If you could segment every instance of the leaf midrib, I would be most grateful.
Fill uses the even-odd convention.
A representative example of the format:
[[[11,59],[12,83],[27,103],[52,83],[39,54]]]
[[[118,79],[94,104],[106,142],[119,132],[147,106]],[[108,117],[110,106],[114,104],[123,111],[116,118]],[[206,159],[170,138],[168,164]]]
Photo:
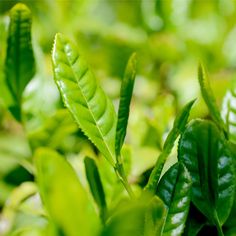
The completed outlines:
[[[82,89],[79,83],[79,79],[80,79],[75,72],[73,67],[74,65],[78,60],[80,56],[78,55],[74,61],[72,62],[74,63],[70,63],[70,61],[67,55],[67,53],[65,49],[65,47],[63,47],[63,50],[66,56],[67,61],[71,68],[71,70],[73,74],[76,81],[75,83],[77,84],[79,88],[83,98],[85,101],[87,105],[87,107],[91,115],[96,126],[98,130],[102,140],[105,145],[106,149],[107,148],[109,155],[110,153],[110,158],[107,158],[107,159],[113,167],[114,165],[115,167],[114,161],[114,157],[111,151],[109,146],[108,145],[100,128],[95,117],[94,116],[88,101],[85,95],[84,94]],[[71,51],[71,49],[70,45],[68,45],[70,49]],[[81,78],[85,75],[83,74]],[[85,71],[89,68],[87,66],[87,69]],[[105,99],[107,99],[106,96]],[[97,87],[96,88],[97,90]]]

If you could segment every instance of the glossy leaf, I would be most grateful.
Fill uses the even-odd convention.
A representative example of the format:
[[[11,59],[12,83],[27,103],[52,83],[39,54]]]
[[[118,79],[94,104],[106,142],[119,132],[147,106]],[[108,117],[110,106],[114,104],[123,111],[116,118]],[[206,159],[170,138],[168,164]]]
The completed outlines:
[[[83,235],[90,236],[94,235],[98,229],[97,217],[89,199],[78,178],[74,170],[65,159],[54,151],[45,148],[43,149],[38,149],[35,155],[35,158],[37,170],[37,180],[39,187],[41,197],[52,221],[61,229],[64,235],[71,236]]]
[[[167,214],[163,228],[162,235],[173,235],[175,236],[182,235],[187,217],[189,209],[191,197],[191,187],[192,183],[190,175],[185,166],[181,163],[177,163],[170,168],[164,175],[160,181],[157,188],[157,194],[163,201],[166,205],[168,210],[167,209]]]
[[[195,120],[189,124],[184,133],[183,133],[179,142],[178,156],[179,160],[183,162],[189,171],[191,175],[193,183],[192,192],[192,200],[195,205],[208,219],[218,227],[218,233],[221,227],[228,217],[233,203],[235,186],[235,181],[232,157],[228,147],[226,141],[214,123],[209,121]]]
[[[26,86],[34,75],[35,73],[35,63],[31,41],[31,24],[32,18],[30,10],[22,3],[18,3],[11,9],[10,14],[10,22],[8,34],[7,47],[7,53],[5,62],[5,66],[6,82],[11,93],[14,103],[9,109],[17,120],[21,120],[21,112],[22,94]]]
[[[216,102],[210,83],[208,76],[205,69],[202,64],[200,64],[198,70],[198,79],[200,86],[202,96],[207,106],[212,117],[218,126],[224,130],[225,130],[225,126],[223,120],[222,120],[220,112],[217,106]]]
[[[116,156],[120,156],[120,151],[122,147],[126,135],[127,123],[128,125],[128,120],[130,109],[130,104],[132,96],[134,84],[136,73],[136,66],[137,62],[136,53],[132,54],[128,62],[123,80],[122,81],[120,93],[120,100],[118,114],[118,118],[116,130],[116,139],[115,146]]]
[[[232,91],[228,91],[225,96],[223,101],[223,105],[221,113],[224,120],[228,136],[230,141],[236,143],[236,91],[234,90],[230,90]]]
[[[236,187],[235,189],[234,198],[234,202],[229,216],[227,220],[224,224],[224,227],[229,228],[234,228],[236,225]],[[236,172],[236,144],[234,143],[228,142],[229,147],[231,151],[231,153],[233,157],[233,163],[235,174]],[[236,182],[236,174],[235,176],[235,184]]]
[[[98,206],[100,211],[101,219],[105,222],[106,213],[107,209],[105,195],[99,172],[97,166],[95,162],[92,158],[86,157],[84,160],[85,165],[86,175],[90,188],[90,190],[92,194],[94,199]]]
[[[54,78],[66,106],[70,111],[82,130],[86,135],[96,146],[112,165],[114,166],[115,156],[115,142],[116,116],[112,103],[97,83],[94,75],[88,67],[87,63],[78,52],[76,46],[68,39],[64,36],[60,34],[56,34],[52,57],[53,61],[54,74]]]
[[[164,144],[163,150],[159,156],[158,158],[155,166],[151,173],[148,183],[145,188],[147,190],[153,192],[155,192],[157,185],[161,175],[162,170],[167,158],[171,152],[171,151],[178,136],[183,132],[188,120],[189,114],[192,107],[195,101],[196,100],[192,100],[192,101],[186,104],[182,110],[177,116],[174,122],[173,127],[169,134],[168,135]]]
[[[207,219],[191,202],[190,206],[189,213],[186,221],[184,230],[183,235],[184,236],[195,236],[199,235],[199,233],[208,222],[207,223]]]

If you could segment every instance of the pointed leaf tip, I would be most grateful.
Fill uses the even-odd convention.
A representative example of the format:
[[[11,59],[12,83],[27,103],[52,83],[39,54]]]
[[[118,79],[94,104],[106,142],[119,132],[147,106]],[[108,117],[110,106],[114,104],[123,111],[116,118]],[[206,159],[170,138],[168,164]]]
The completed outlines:
[[[54,73],[54,79],[60,92],[65,105],[73,116],[81,129],[85,134],[106,158],[112,166],[115,166],[115,142],[116,114],[112,103],[98,84],[94,75],[86,61],[79,53],[75,44],[66,37],[59,33],[58,33],[55,38],[52,57]]]
[[[133,53],[130,57],[127,64],[125,71],[124,77],[121,84],[120,95],[120,100],[118,112],[118,120],[116,130],[116,139],[115,146],[116,156],[118,157],[120,154],[121,149],[125,139],[127,126],[128,125],[128,121],[130,109],[130,105],[132,97],[134,85],[135,78],[136,76],[137,58],[136,53]]]
[[[10,11],[11,13],[13,12],[22,11],[20,12],[24,11],[30,14],[31,14],[31,11],[30,10],[25,4],[21,3],[16,3],[18,4],[14,5]]]

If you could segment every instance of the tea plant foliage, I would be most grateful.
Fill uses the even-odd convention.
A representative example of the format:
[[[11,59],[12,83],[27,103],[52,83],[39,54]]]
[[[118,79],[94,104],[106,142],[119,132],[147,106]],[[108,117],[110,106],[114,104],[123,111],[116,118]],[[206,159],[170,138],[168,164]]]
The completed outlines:
[[[155,192],[156,187],[159,180],[165,163],[167,158],[171,152],[171,151],[178,136],[183,132],[188,120],[189,114],[192,107],[195,101],[196,100],[193,100],[186,104],[181,111],[177,116],[174,122],[173,127],[169,133],[164,144],[163,150],[161,154],[159,156],[157,160],[156,164],[151,173],[150,177],[146,186],[145,189],[152,192]]]
[[[8,34],[7,45],[7,53],[5,61],[5,79],[12,97],[13,101],[9,108],[12,113],[17,120],[21,120],[21,112],[22,98],[22,94],[27,84],[31,80],[35,73],[35,63],[32,46],[31,39],[31,30],[32,18],[30,10],[23,4],[19,3],[12,8],[10,12],[10,22]]]
[[[120,101],[118,113],[118,118],[116,132],[116,140],[115,144],[116,156],[120,156],[120,151],[124,141],[126,134],[126,132],[128,121],[130,104],[132,96],[134,84],[134,82],[136,74],[136,67],[137,61],[135,52],[130,58],[127,64],[127,66],[124,77],[122,81],[120,95]]]
[[[236,234],[236,148],[235,141],[236,119],[235,94],[233,90],[227,93],[221,115],[205,68],[200,64],[198,71],[198,80],[203,98],[209,110],[210,116],[206,115],[207,119],[190,119],[197,116],[190,113],[196,102],[192,100],[185,105],[176,116],[169,119],[168,124],[163,126],[163,131],[157,131],[160,114],[151,121],[147,117],[154,114],[156,104],[150,109],[142,106],[148,122],[139,122],[134,135],[145,137],[142,132],[146,124],[153,132],[147,132],[149,141],[134,142],[140,139],[130,134],[126,139],[130,110],[140,109],[135,96],[132,100],[136,75],[139,71],[136,53],[129,52],[129,57],[121,83],[118,111],[116,115],[112,101],[100,86],[87,62],[80,53],[75,43],[60,33],[56,34],[52,52],[52,70],[59,95],[52,114],[39,114],[34,130],[27,130],[27,124],[35,114],[24,112],[24,96],[28,94],[26,89],[35,72],[35,62],[31,39],[31,12],[23,3],[15,5],[10,12],[10,19],[4,68],[4,78],[12,101],[5,104],[17,121],[10,116],[10,121],[1,120],[2,105],[0,101],[0,128],[1,132],[0,153],[1,164],[0,173],[0,198],[2,210],[0,214],[0,234],[6,236],[46,235],[51,236],[173,236],[184,235],[190,236],[205,235],[209,230],[212,235],[229,236]],[[168,63],[162,62],[163,53],[158,46],[157,52],[161,57],[156,58],[156,51],[150,54],[157,60],[151,63],[142,61],[146,72],[156,66],[160,72],[160,87],[164,92],[164,96],[174,95],[165,81],[176,72],[169,74]],[[157,157],[146,169],[142,165],[151,158],[152,151],[142,155],[142,149],[151,147]],[[164,16],[166,10],[161,7],[171,6],[168,1],[158,1],[156,8]],[[114,56],[116,63],[107,63],[118,68],[127,61],[128,56],[121,59]],[[149,52],[136,46],[140,50],[140,58],[145,60]],[[110,45],[110,36],[106,28],[102,35]],[[150,52],[156,40],[154,32],[150,33],[154,35],[150,42]],[[118,43],[128,40],[119,34]],[[159,102],[159,91],[155,91],[155,99]],[[72,3],[62,1],[62,6],[68,6]],[[21,133],[16,139],[12,139],[13,134]],[[132,37],[127,42],[137,43]],[[158,31],[157,41],[162,38]],[[173,121],[173,127],[169,130],[169,125]],[[77,21],[75,25],[84,28]],[[146,8],[154,5],[143,4]],[[41,90],[37,88],[40,97]],[[7,145],[2,145],[3,139]],[[141,166],[142,171],[136,171]],[[48,94],[48,101],[52,98]],[[79,6],[73,1],[74,6]],[[38,79],[42,79],[41,73]],[[36,106],[44,106],[43,103]],[[66,109],[60,99],[61,97]]]
[[[70,236],[83,235],[94,235],[98,229],[98,223],[96,214],[86,192],[83,188],[75,172],[69,164],[65,161],[63,157],[58,154],[54,151],[44,148],[37,151],[35,155],[35,159],[37,171],[37,180],[41,197],[49,214],[49,220],[51,217],[57,228],[63,232],[63,234]]]
[[[210,83],[208,75],[203,65],[204,64],[200,64],[198,70],[198,79],[202,95],[203,98],[205,102],[209,109],[210,113],[212,117],[215,121],[218,126],[224,130],[225,130],[225,126],[223,121],[218,107],[217,108],[216,100],[213,93]]]
[[[116,122],[117,118],[112,103],[98,84],[93,73],[89,68],[85,60],[78,52],[77,48],[71,41],[61,34],[57,34],[55,38],[52,59],[53,57],[54,79],[61,93],[64,102],[70,111],[80,127],[83,131],[96,146],[110,163],[113,167],[115,160],[115,138]]]
[[[92,192],[93,197],[99,208],[101,218],[103,222],[105,222],[107,210],[107,206],[106,202],[105,195],[99,172],[97,166],[95,162],[92,158],[86,157],[84,160],[85,167],[86,171],[86,175],[90,188],[91,194]]]
[[[165,218],[165,222],[163,226],[162,233],[161,235],[182,235],[185,226],[185,222],[187,218],[191,199],[191,189],[192,181],[189,173],[185,166],[182,163],[174,165],[165,173],[157,187],[157,194],[163,201],[167,207],[167,214]]]
[[[215,124],[209,121],[195,120],[190,123],[184,132],[179,142],[178,159],[185,164],[191,175],[193,183],[192,192],[192,201],[201,212],[208,217],[210,222],[220,227],[224,224],[228,217],[233,204],[235,187],[235,180],[232,155],[223,136],[218,129]]]
[[[236,105],[236,95],[234,89],[230,89],[232,90],[227,91],[226,95],[225,95],[223,103],[222,111],[221,113],[224,120],[225,125],[229,136],[229,140],[234,143],[236,143]]]
[[[162,235],[162,229],[164,222],[166,213],[166,209],[164,203],[156,196],[153,198],[150,197],[150,195],[144,195],[140,198],[135,200],[122,203],[116,210],[116,212],[111,218],[107,225],[102,232],[100,236],[106,236],[110,235],[115,236],[143,235],[147,236],[156,235]]]

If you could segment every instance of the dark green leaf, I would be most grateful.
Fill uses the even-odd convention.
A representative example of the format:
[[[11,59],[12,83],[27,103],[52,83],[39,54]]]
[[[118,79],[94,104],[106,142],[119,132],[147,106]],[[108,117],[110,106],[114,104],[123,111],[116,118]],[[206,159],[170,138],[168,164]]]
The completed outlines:
[[[229,216],[227,220],[224,224],[224,227],[230,228],[234,228],[236,225],[236,187],[235,189],[234,198],[234,202]],[[236,144],[234,143],[228,142],[229,147],[231,151],[231,153],[233,157],[233,163],[235,174],[236,172]],[[236,174],[235,176],[235,184],[236,182]]]
[[[205,226],[207,222],[207,218],[192,204],[190,204],[190,208],[188,216],[186,221],[184,230],[183,235],[184,236],[197,236],[198,234],[203,228]]]
[[[220,112],[217,106],[215,98],[213,92],[211,88],[209,79],[205,69],[202,64],[200,64],[198,70],[198,80],[199,82],[202,95],[203,98],[205,102],[208,107],[210,113],[212,117],[216,123],[222,130],[226,130],[225,127],[224,123],[221,117]]]
[[[18,3],[11,9],[10,14],[10,23],[8,35],[7,48],[7,53],[5,63],[6,82],[11,93],[14,103],[9,109],[17,120],[21,120],[21,112],[22,94],[26,86],[31,79],[35,73],[35,63],[31,41],[31,24],[32,19],[30,10],[22,3]]]
[[[126,135],[126,131],[127,127],[130,108],[130,104],[132,96],[134,84],[136,73],[136,66],[137,62],[136,53],[132,54],[128,62],[123,80],[122,81],[120,93],[120,100],[118,114],[118,118],[116,130],[116,139],[115,146],[116,156],[120,156],[120,151],[122,147]]]
[[[71,236],[76,236],[80,235],[93,236],[98,229],[97,217],[88,197],[79,180],[75,172],[65,159],[54,151],[45,148],[36,150],[35,158],[37,170],[37,180],[41,196],[45,206],[52,220],[64,233],[64,235]]]
[[[191,175],[193,183],[192,192],[192,200],[195,205],[210,221],[218,227],[218,233],[221,227],[228,217],[232,206],[234,197],[235,181],[232,157],[226,142],[223,136],[217,128],[215,124],[209,121],[195,120],[189,124],[184,133],[183,133],[179,142],[178,156],[179,160],[183,162],[189,171]]]
[[[227,229],[225,233],[223,234],[226,236],[235,236],[236,234],[236,227],[232,227],[234,228]]]
[[[171,152],[171,151],[178,136],[183,132],[188,120],[189,114],[192,107],[195,101],[196,100],[192,100],[192,101],[186,104],[182,110],[177,116],[174,122],[173,128],[172,129],[168,135],[164,144],[164,146],[163,150],[159,156],[157,160],[157,162],[154,168],[151,173],[148,183],[145,188],[147,190],[153,192],[155,192],[158,182],[160,178],[163,167],[167,158]]]
[[[92,194],[94,199],[98,206],[100,211],[101,219],[105,222],[106,213],[107,209],[105,195],[102,184],[101,180],[96,163],[95,162],[92,158],[87,157],[84,159],[86,174],[87,178],[90,188],[90,190]]]
[[[97,83],[94,75],[88,67],[87,63],[79,54],[75,45],[64,36],[60,34],[56,34],[52,58],[53,60],[54,76],[55,81],[59,89],[64,102],[66,106],[70,111],[82,130],[86,135],[96,146],[111,164],[114,166],[115,158],[115,138],[116,120],[117,120],[113,105],[104,92]]]
[[[163,227],[162,235],[173,235],[177,236],[182,234],[184,229],[185,223],[188,213],[190,204],[191,196],[190,197],[191,191],[191,178],[189,173],[184,165],[180,163],[177,163],[171,167],[164,175],[160,181],[157,188],[157,194],[163,201],[166,205],[168,210],[167,209],[167,214],[164,226]]]

